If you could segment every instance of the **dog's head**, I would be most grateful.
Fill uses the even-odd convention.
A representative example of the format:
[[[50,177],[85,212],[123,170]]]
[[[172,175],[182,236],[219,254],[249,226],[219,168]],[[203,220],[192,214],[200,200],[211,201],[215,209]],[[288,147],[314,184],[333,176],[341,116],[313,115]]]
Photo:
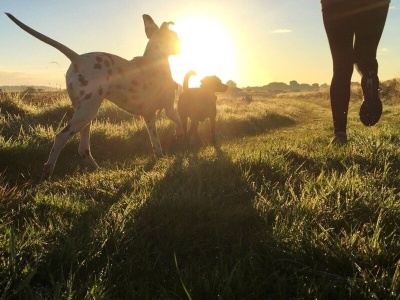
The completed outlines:
[[[159,28],[150,16],[145,14],[143,17],[145,27],[145,31],[149,41],[146,48],[146,52],[149,51],[156,51],[168,56],[171,55],[176,55],[180,53],[180,45],[181,43],[177,33],[169,29],[169,25],[173,25],[173,22],[164,22]]]
[[[220,79],[216,76],[208,76],[201,80],[201,88],[206,89],[214,93],[217,92],[225,92],[228,88],[228,86],[227,85],[222,83]]]

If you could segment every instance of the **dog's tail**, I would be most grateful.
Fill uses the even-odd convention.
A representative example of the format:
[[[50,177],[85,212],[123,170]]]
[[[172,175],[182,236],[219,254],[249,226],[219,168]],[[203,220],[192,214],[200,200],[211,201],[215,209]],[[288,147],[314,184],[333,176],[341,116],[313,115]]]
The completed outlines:
[[[183,92],[187,91],[188,89],[188,83],[190,76],[195,75],[196,75],[198,74],[194,71],[192,70],[187,73],[186,74],[184,78],[183,85]]]
[[[79,60],[80,56],[75,52],[67,47],[56,41],[36,31],[23,23],[17,19],[12,15],[8,13],[5,13],[9,18],[21,28],[25,31],[42,41],[54,47],[60,51],[65,55],[73,62],[77,63]]]

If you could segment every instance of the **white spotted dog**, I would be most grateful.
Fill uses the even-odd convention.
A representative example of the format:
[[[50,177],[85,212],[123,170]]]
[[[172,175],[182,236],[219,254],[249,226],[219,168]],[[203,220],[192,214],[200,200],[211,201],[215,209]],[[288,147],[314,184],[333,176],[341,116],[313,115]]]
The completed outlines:
[[[101,52],[96,52],[79,55],[67,47],[34,30],[21,22],[10,14],[6,13],[9,18],[25,31],[42,41],[54,47],[63,53],[72,61],[66,75],[66,83],[69,96],[75,109],[73,116],[65,128],[56,135],[55,141],[48,159],[44,166],[43,175],[46,178],[50,177],[53,171],[60,152],[71,136],[78,132],[80,133],[79,153],[91,168],[97,169],[98,165],[92,157],[90,149],[90,131],[91,121],[95,117],[105,97],[127,111],[144,117],[152,146],[156,156],[160,157],[164,154],[156,130],[155,121],[156,111],[165,109],[167,116],[176,123],[176,135],[180,137],[183,133],[180,119],[174,108],[175,91],[178,85],[172,79],[168,56],[179,54],[180,41],[176,33],[168,28],[172,22],[164,23],[159,28],[149,15],[143,15],[146,34],[149,40],[143,56],[137,57],[130,61],[124,59],[118,56]]]

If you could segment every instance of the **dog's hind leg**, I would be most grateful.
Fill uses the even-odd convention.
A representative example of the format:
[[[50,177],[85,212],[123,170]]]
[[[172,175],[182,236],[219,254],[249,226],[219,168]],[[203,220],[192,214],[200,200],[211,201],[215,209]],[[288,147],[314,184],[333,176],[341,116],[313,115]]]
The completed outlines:
[[[188,132],[188,137],[189,145],[191,142],[193,138],[194,142],[195,147],[196,146],[200,144],[200,140],[198,132],[198,128],[199,122],[198,120],[192,120],[191,118],[190,128]]]
[[[179,112],[179,116],[182,124],[183,134],[183,136],[182,141],[184,146],[187,147],[189,144],[189,138],[187,129],[188,123],[188,116],[181,112]]]
[[[90,145],[90,132],[91,122],[89,122],[80,132],[80,140],[79,147],[78,151],[87,166],[89,166],[91,169],[96,170],[99,168],[98,164],[97,164],[91,154]]]
[[[180,118],[182,123],[183,133],[185,135],[187,135],[188,129],[187,131],[188,117],[185,115],[181,115]]]
[[[155,119],[155,114],[148,116],[144,116],[144,118],[149,136],[152,146],[154,152],[157,157],[162,157],[163,155],[161,144],[158,137],[156,128]]]
[[[93,99],[94,100],[88,100],[82,103],[82,105],[75,110],[75,112],[67,126],[60,132],[56,136],[53,146],[48,159],[44,166],[43,171],[43,178],[49,178],[53,171],[58,157],[61,151],[64,147],[70,138],[70,137],[84,129],[91,121],[95,117],[102,102],[102,99],[97,100]]]

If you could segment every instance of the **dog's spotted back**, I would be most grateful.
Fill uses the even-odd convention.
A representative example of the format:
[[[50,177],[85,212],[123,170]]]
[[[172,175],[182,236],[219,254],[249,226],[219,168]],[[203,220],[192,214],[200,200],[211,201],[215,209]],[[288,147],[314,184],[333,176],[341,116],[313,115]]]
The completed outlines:
[[[76,111],[66,127],[57,135],[48,160],[44,166],[43,175],[48,178],[52,173],[59,153],[73,134],[80,132],[79,152],[90,167],[97,170],[98,166],[92,156],[90,149],[90,128],[91,120],[95,117],[104,98],[108,99],[127,111],[144,117],[153,149],[157,156],[163,155],[161,146],[157,135],[155,123],[155,114],[157,110],[165,109],[167,116],[177,124],[176,134],[180,136],[183,132],[181,122],[174,108],[174,98],[177,85],[172,78],[168,59],[170,55],[178,54],[180,41],[177,34],[169,29],[170,22],[162,24],[159,29],[151,17],[143,14],[146,35],[149,39],[144,55],[129,61],[115,55],[101,52],[96,52],[79,55],[67,47],[34,30],[21,22],[11,15],[6,15],[24,30],[44,42],[58,49],[72,61],[66,75],[67,90]]]

